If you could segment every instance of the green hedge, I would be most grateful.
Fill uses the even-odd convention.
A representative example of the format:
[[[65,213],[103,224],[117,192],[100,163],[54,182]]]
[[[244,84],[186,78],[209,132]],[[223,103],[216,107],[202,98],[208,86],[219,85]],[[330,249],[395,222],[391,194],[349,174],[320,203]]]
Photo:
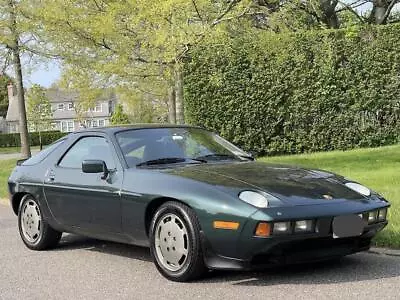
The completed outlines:
[[[20,134],[18,133],[12,133],[10,134],[0,134],[0,148],[7,147],[20,147]],[[62,137],[66,135],[67,134],[62,132],[56,131],[49,131],[47,132],[43,132],[41,133],[42,143],[44,145],[48,145]],[[38,146],[40,145],[39,134],[38,132],[33,132],[29,133],[29,141],[31,146]]]
[[[400,24],[390,26],[368,27],[298,33],[292,35],[260,33],[238,37],[212,45],[202,45],[191,51],[191,60],[186,64],[185,77],[185,100],[187,121],[192,124],[204,126],[219,132],[225,137],[247,150],[255,151],[262,154],[294,153],[386,145],[400,141],[400,50]]]

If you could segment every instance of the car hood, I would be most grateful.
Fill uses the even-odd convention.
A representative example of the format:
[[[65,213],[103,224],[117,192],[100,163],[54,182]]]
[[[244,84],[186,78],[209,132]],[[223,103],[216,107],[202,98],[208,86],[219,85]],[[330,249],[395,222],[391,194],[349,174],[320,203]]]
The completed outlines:
[[[202,182],[214,185],[218,188],[237,193],[243,190],[260,190],[271,194],[277,197],[286,204],[295,205],[324,204],[328,202],[359,201],[366,201],[364,197],[345,186],[343,177],[324,171],[307,169],[284,165],[280,165],[256,162],[238,162],[236,163],[227,163],[205,164],[165,170],[164,171],[173,175],[189,178]]]

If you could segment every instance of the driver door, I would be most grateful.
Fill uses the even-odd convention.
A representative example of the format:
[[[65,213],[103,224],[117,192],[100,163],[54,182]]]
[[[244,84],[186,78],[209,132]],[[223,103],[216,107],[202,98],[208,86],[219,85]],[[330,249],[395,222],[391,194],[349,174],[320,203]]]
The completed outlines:
[[[97,135],[92,136],[84,136],[78,139],[69,149],[55,166],[47,171],[45,180],[44,189],[46,197],[52,212],[57,221],[64,225],[80,228],[84,231],[88,231],[96,233],[114,233],[121,232],[121,219],[120,192],[123,176],[123,172],[115,152],[114,146],[109,142],[105,136]],[[102,174],[90,174],[82,172],[82,162],[87,159],[102,160],[106,162],[107,167],[111,172],[106,180],[101,179]]]

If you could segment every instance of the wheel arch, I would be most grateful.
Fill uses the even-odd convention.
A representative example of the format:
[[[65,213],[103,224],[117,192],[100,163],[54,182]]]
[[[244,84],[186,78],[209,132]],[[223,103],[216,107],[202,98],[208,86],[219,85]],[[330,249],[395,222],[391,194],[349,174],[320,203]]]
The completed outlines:
[[[164,197],[161,197],[154,199],[147,205],[145,213],[145,226],[146,236],[149,237],[149,234],[151,221],[154,215],[158,208],[164,204],[164,203],[172,201],[174,202],[178,202],[192,209],[192,207],[187,203],[181,200],[174,198]]]
[[[19,215],[18,214],[19,207],[22,199],[25,195],[31,195],[33,197],[30,193],[26,192],[18,192],[14,194],[11,201],[12,208],[15,215]]]

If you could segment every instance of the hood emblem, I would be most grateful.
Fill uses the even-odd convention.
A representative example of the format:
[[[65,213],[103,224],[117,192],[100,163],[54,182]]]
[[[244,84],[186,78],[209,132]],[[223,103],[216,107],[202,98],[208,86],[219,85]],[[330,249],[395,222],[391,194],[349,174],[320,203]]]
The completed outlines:
[[[328,200],[332,200],[333,198],[333,196],[327,194],[323,194],[325,195],[322,195],[324,199]]]

